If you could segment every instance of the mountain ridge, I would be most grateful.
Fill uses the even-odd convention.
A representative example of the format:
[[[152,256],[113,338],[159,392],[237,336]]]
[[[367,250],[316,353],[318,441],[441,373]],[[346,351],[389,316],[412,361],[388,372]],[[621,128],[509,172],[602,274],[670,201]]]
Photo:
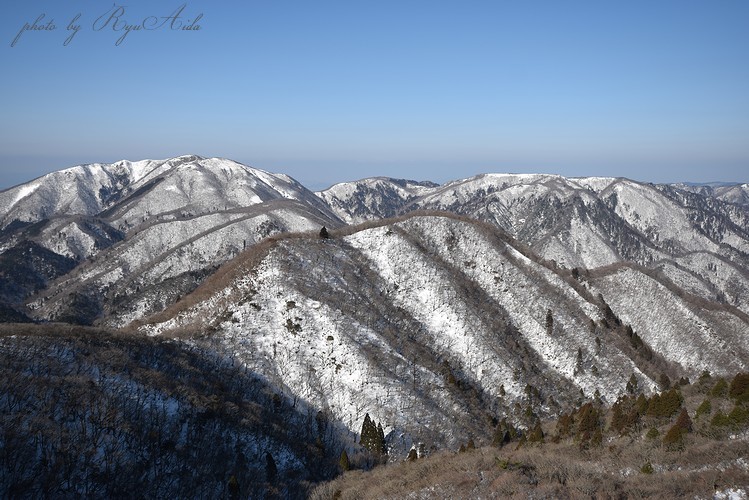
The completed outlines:
[[[450,450],[472,440],[484,443],[510,421],[524,436],[541,421],[567,414],[589,401],[609,406],[626,396],[649,395],[708,373],[718,378],[749,370],[749,206],[722,200],[716,191],[640,183],[620,178],[568,178],[543,174],[486,174],[441,185],[382,177],[338,184],[315,194],[288,176],[260,171],[226,159],[185,156],[163,161],[111,166],[112,176],[99,167],[55,175],[0,193],[0,319],[5,322],[34,321],[42,325],[4,325],[0,349],[11,357],[37,351],[62,353],[56,371],[72,356],[96,388],[96,370],[130,366],[142,374],[160,373],[145,393],[158,404],[143,407],[177,430],[183,417],[194,432],[209,421],[226,442],[228,461],[247,465],[235,479],[264,473],[269,486],[277,472],[299,488],[302,478],[321,478],[312,465],[324,458],[325,475],[335,474],[335,460],[346,451],[361,468],[389,458],[368,453],[358,434],[367,421],[377,423],[379,447],[396,461],[412,450]],[[228,395],[215,375],[204,390],[192,389],[186,400],[179,391],[181,376],[200,388],[199,366],[215,366],[241,386],[242,398]],[[119,402],[120,379],[108,376],[96,397]],[[101,332],[102,339],[69,341],[66,332]],[[139,340],[172,359],[140,355],[128,363],[129,353],[146,353]],[[182,454],[186,442],[176,430],[166,448]],[[24,359],[17,370],[37,373],[40,360]],[[205,491],[217,491],[230,479],[216,476]],[[43,395],[46,374],[41,370],[36,395]],[[237,408],[249,409],[255,417],[242,420]],[[170,451],[171,474],[176,474],[176,455]],[[128,438],[106,438],[134,446]],[[17,378],[10,366],[7,380]]]
[[[160,274],[156,281],[198,270],[173,252],[189,252],[201,261],[220,265],[248,245],[247,234],[257,231],[261,234],[250,238],[249,245],[274,232],[330,226],[396,216],[415,210],[443,210],[490,222],[531,247],[544,258],[567,268],[592,268],[628,261],[659,270],[680,286],[708,300],[724,301],[748,312],[749,212],[743,205],[722,201],[706,192],[680,189],[679,185],[656,185],[609,177],[568,178],[545,174],[483,174],[442,184],[379,177],[335,185],[314,194],[285,174],[273,174],[224,159],[186,155],[170,159],[83,165],[49,174],[0,193],[0,220],[5,227],[0,234],[0,253],[27,239],[85,267],[96,267],[96,254],[130,246],[130,255],[154,245],[137,242],[169,240],[160,244],[165,251],[148,250],[138,258],[153,262],[150,269],[166,258],[173,270]],[[219,247],[208,252],[195,246],[202,235],[207,238],[211,230],[221,235]],[[43,315],[39,318],[54,319],[57,313],[44,311],[38,299],[31,305]],[[184,234],[178,242],[159,227]],[[130,272],[133,262],[123,264],[120,274]],[[253,206],[260,207],[255,218],[246,211]],[[89,276],[102,274],[104,270],[84,272]],[[104,311],[98,305],[93,320]],[[35,285],[26,294],[42,291]],[[70,178],[55,188],[60,178]],[[54,276],[68,272],[62,267]]]
[[[357,222],[422,209],[446,210],[493,223],[534,248],[544,257],[567,267],[594,268],[624,261],[632,261],[647,267],[660,265],[678,281],[691,280],[691,287],[711,299],[729,294],[733,302],[745,311],[749,310],[743,299],[749,255],[749,218],[746,206],[722,201],[703,194],[682,191],[675,187],[639,183],[622,178],[583,178],[571,179],[543,174],[484,174],[437,187],[420,196],[403,197],[391,196],[392,190],[362,182],[349,186],[337,186],[336,192],[319,192],[346,222]],[[694,277],[680,276],[682,268],[690,269]]]
[[[458,413],[450,418],[465,421],[465,427],[447,427],[433,407],[436,396],[457,398],[454,403],[442,402],[437,408],[472,405],[462,398],[479,398],[492,414],[505,414],[522,421],[522,410],[513,403],[528,404],[527,390],[541,391],[533,410],[547,416],[576,401],[581,390],[611,403],[625,390],[633,372],[643,391],[654,391],[663,372],[673,379],[696,376],[707,369],[716,374],[748,368],[749,352],[742,345],[749,337],[749,319],[719,305],[708,309],[665,291],[665,285],[623,265],[628,283],[611,282],[610,275],[592,276],[572,286],[572,277],[528,257],[493,227],[450,214],[421,213],[332,231],[330,241],[311,233],[272,238],[221,275],[207,281],[195,292],[198,296],[138,327],[150,335],[207,336],[287,392],[300,395],[355,430],[367,411],[384,425],[394,447],[403,452],[418,438],[449,446],[482,428],[474,415]],[[665,331],[649,329],[631,313],[655,298],[645,286],[663,288],[664,307],[681,309],[687,320]],[[453,249],[432,254],[436,247],[427,241],[437,233],[456,236]],[[411,424],[412,413],[398,414],[406,400],[418,405],[420,417]],[[614,298],[626,291],[639,299],[635,307]],[[457,395],[448,381],[453,377],[464,385]],[[614,319],[607,319],[602,310],[610,303]],[[550,331],[545,317],[549,310],[554,320]],[[473,255],[476,261],[465,266],[465,255]],[[625,326],[632,321],[631,335],[628,339]],[[354,380],[354,388],[336,381]],[[606,303],[595,297],[605,290]],[[496,238],[497,244],[477,245]],[[397,334],[408,335],[408,344]],[[358,394],[364,388],[372,395]]]

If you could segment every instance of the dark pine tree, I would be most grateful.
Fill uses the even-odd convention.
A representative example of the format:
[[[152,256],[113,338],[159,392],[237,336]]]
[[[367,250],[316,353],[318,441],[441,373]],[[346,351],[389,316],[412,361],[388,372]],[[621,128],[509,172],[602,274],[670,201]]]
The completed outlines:
[[[685,432],[692,432],[693,426],[692,420],[691,420],[686,409],[682,408],[680,413],[676,421],[675,426],[681,429]]]
[[[348,455],[345,449],[344,449],[341,454],[339,461],[339,466],[341,470],[345,472],[350,470],[350,463]]]
[[[269,452],[266,452],[266,478],[269,483],[274,483],[277,475],[277,467],[275,462],[272,456]]]
[[[376,428],[371,419],[368,413],[365,416],[362,426],[360,434],[360,444],[365,448],[371,451],[373,450],[374,442],[374,436],[376,436]]]
[[[240,498],[240,487],[236,476],[232,475],[229,480],[228,485],[229,498],[233,500]]]
[[[370,452],[378,461],[387,455],[387,449],[382,426],[371,419],[367,413],[363,422],[360,439],[360,444]]]
[[[379,453],[384,456],[387,455],[387,449],[384,434],[384,430],[380,423],[378,423],[377,426],[378,435],[378,439]]]
[[[528,437],[528,442],[544,443],[544,437],[545,437],[541,427],[540,422],[537,422],[533,429],[531,431]]]
[[[749,402],[749,373],[738,373],[731,382],[729,390],[729,396],[737,401],[736,403]]]
[[[638,391],[638,381],[634,373],[633,372],[629,380],[626,385],[626,387],[627,391],[631,394],[636,394]]]
[[[659,383],[661,390],[667,390],[671,388],[671,383],[670,379],[667,374],[663,373],[662,372],[659,379]]]

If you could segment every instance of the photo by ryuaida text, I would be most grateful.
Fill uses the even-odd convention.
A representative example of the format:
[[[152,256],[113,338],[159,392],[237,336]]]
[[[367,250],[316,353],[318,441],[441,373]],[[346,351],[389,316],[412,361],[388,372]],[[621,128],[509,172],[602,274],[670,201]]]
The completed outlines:
[[[53,32],[64,28],[66,35],[62,45],[68,46],[80,32],[88,26],[89,30],[95,32],[114,32],[117,36],[114,45],[119,46],[123,43],[131,32],[168,30],[169,31],[200,31],[202,26],[198,23],[203,19],[203,12],[195,15],[186,15],[187,4],[183,4],[172,10],[169,14],[161,16],[154,15],[140,16],[133,14],[126,5],[115,4],[95,18],[91,16],[86,16],[80,12],[71,17],[67,23],[58,25],[55,18],[49,16],[45,13],[40,13],[33,21],[24,23],[15,36],[10,45],[15,48],[27,32],[34,33]],[[90,18],[94,20],[87,23]]]

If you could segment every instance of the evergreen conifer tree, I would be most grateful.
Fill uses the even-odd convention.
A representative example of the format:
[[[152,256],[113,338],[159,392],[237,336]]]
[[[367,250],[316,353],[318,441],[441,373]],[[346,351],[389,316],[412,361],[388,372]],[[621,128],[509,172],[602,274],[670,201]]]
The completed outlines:
[[[656,427],[651,427],[653,428],[650,428],[646,435],[646,438],[652,440],[656,439],[661,435]]]
[[[368,413],[365,416],[362,426],[360,434],[360,444],[365,448],[371,451],[373,451],[376,432],[376,428],[373,423]]]
[[[378,437],[379,453],[382,455],[387,455],[387,449],[384,434],[384,430],[380,423],[377,424]]]
[[[713,387],[711,391],[711,395],[715,397],[723,397],[727,395],[728,389],[728,385],[725,379],[721,377],[717,381]]]
[[[529,434],[528,441],[531,442],[543,443],[545,437],[540,424],[539,420]]]
[[[638,381],[634,373],[633,372],[626,386],[627,391],[631,394],[634,394],[638,392]]]
[[[363,423],[360,438],[360,444],[377,457],[381,457],[387,454],[387,450],[384,435],[384,431],[381,424],[377,424],[370,418],[367,412]]]
[[[613,405],[612,410],[612,416],[610,424],[610,429],[623,434],[626,427],[626,416],[624,411],[622,407],[624,403],[619,401]]]
[[[266,451],[266,477],[267,481],[271,483],[275,482],[277,474],[277,467],[275,461],[270,453]]]
[[[667,390],[671,388],[671,383],[670,379],[667,374],[663,373],[660,376],[659,380],[659,384],[661,388],[661,390]]]
[[[229,480],[227,486],[229,494],[229,499],[238,499],[240,496],[240,487],[236,476],[232,475]]]
[[[680,413],[676,421],[675,425],[681,429],[686,432],[691,432],[693,427],[692,419],[690,418],[686,409],[682,408]]]
[[[682,410],[676,422],[669,430],[663,438],[663,444],[670,450],[682,450],[684,447],[684,435],[692,431],[692,422],[685,409]]]
[[[736,400],[737,403],[745,402],[749,402],[749,373],[738,373],[731,382],[729,392],[730,397]]]
[[[345,472],[350,470],[350,463],[348,455],[345,449],[344,449],[341,454],[340,458],[339,459],[339,466],[341,470]]]
[[[710,399],[705,399],[699,406],[696,410],[696,415],[697,419],[703,415],[709,415],[712,411],[712,405]]]

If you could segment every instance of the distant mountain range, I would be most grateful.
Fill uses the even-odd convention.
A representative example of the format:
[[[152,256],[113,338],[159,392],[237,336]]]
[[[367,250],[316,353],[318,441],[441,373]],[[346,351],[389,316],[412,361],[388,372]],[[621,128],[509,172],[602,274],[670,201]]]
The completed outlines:
[[[135,333],[172,337],[236,359],[291,402],[303,401],[347,429],[350,447],[366,413],[384,426],[391,449],[403,451],[420,441],[433,446],[452,446],[482,432],[502,415],[522,423],[528,405],[541,415],[553,415],[594,394],[611,403],[634,384],[648,393],[664,379],[695,378],[704,370],[723,375],[749,369],[749,185],[704,186],[647,184],[620,178],[568,178],[552,175],[487,174],[443,184],[381,178],[342,183],[315,194],[286,175],[269,173],[225,159],[185,156],[167,160],[85,165],[55,172],[0,193],[0,314],[5,321],[64,322],[122,328]],[[319,236],[326,225],[330,238]]]

